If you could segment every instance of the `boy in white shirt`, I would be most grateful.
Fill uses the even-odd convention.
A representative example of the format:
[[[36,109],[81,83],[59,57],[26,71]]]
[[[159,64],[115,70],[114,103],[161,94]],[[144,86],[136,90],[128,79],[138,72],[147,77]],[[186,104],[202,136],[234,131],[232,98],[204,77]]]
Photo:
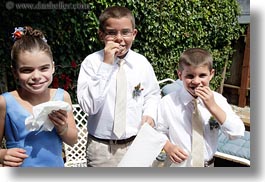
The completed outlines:
[[[154,127],[157,116],[157,106],[160,99],[160,88],[153,69],[151,65],[144,56],[131,50],[132,45],[137,33],[135,26],[135,20],[131,11],[124,7],[116,6],[105,9],[99,18],[99,36],[101,40],[105,45],[104,49],[88,55],[82,63],[78,79],[77,90],[78,101],[84,112],[88,113],[88,137],[87,152],[88,166],[95,167],[116,167],[130,146],[138,132],[142,124],[146,122]],[[127,95],[127,99],[123,99],[119,104],[115,104],[116,98],[120,98],[117,93],[116,86],[120,60],[125,60],[123,66],[125,74],[122,79],[127,83],[127,88],[123,88],[122,93]],[[114,130],[114,121],[116,117],[115,111],[119,110],[114,107],[124,104],[125,111],[118,112],[121,116],[124,112],[126,118],[122,120],[125,125],[125,130],[118,136]],[[126,101],[126,103],[121,103],[122,101]]]
[[[170,161],[176,164],[181,163],[188,159],[191,159],[192,148],[192,113],[194,109],[192,102],[192,100],[196,99],[201,116],[203,128],[203,136],[204,140],[203,153],[204,166],[200,167],[213,166],[214,156],[217,149],[218,134],[219,129],[231,139],[235,139],[244,135],[245,128],[241,119],[235,114],[225,98],[220,94],[210,89],[209,84],[214,75],[213,62],[212,55],[206,50],[199,48],[191,48],[183,52],[179,60],[179,67],[177,73],[179,78],[183,83],[183,87],[163,97],[159,106],[158,113],[158,119],[157,130],[165,134],[169,139],[164,147]],[[193,161],[191,160],[191,163],[186,166],[193,166]]]

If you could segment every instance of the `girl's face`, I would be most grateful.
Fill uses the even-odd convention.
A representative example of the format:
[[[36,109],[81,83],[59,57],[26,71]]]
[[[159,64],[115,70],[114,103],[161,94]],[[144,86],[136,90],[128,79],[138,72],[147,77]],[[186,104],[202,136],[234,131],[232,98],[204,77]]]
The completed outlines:
[[[209,86],[210,81],[212,78],[214,74],[214,70],[209,71],[209,69],[207,65],[198,66],[198,67],[184,65],[183,68],[184,68],[183,71],[178,71],[178,75],[181,81],[182,79],[183,83],[183,84],[186,89],[192,96],[197,97],[197,96],[195,93],[196,88],[199,87]]]
[[[137,33],[137,29],[133,29],[132,23],[130,19],[126,17],[123,17],[118,19],[116,18],[109,18],[105,23],[105,30],[104,32],[100,31],[99,32],[100,39],[104,41],[105,45],[108,41],[112,41],[116,43],[119,43],[120,47],[120,52],[116,55],[121,58],[125,56],[128,51],[131,47]]]
[[[33,94],[38,94],[43,92],[48,88],[52,81],[53,77],[54,69],[54,65],[52,59],[45,52],[37,50],[33,50],[32,52],[26,51],[19,54],[17,62],[17,68],[14,72],[16,78],[17,78],[22,89]]]

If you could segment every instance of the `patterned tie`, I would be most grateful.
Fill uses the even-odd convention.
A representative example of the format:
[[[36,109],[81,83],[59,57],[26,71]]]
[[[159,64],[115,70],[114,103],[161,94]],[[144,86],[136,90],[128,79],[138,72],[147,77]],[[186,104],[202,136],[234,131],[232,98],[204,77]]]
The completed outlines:
[[[114,122],[113,131],[115,135],[119,138],[120,138],[125,131],[126,119],[126,110],[127,92],[127,81],[125,71],[123,67],[125,60],[121,59],[118,64],[120,66],[117,74],[116,83],[116,96],[115,107]]]
[[[196,99],[193,99],[194,110],[192,114],[192,159],[193,167],[204,167],[204,143],[203,130],[203,126],[200,113],[197,106],[197,102]]]

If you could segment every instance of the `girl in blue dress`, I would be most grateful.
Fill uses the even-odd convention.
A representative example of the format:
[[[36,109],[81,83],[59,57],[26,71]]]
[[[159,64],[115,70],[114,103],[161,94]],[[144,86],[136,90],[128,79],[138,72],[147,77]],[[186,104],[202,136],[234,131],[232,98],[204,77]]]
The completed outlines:
[[[62,141],[72,146],[77,142],[77,131],[74,118],[72,111],[68,112],[63,110],[52,111],[48,116],[54,127],[52,131],[29,131],[25,125],[25,119],[31,115],[33,106],[50,101],[61,100],[67,102],[72,105],[69,93],[61,89],[57,89],[49,88],[53,78],[53,74],[55,69],[51,50],[43,34],[40,30],[34,30],[30,27],[20,27],[15,29],[13,36],[15,42],[12,48],[11,54],[13,74],[18,84],[17,90],[5,93],[0,96],[0,143],[5,136],[7,149],[0,149],[0,162],[2,166],[17,167],[63,167],[64,165],[62,154]]]

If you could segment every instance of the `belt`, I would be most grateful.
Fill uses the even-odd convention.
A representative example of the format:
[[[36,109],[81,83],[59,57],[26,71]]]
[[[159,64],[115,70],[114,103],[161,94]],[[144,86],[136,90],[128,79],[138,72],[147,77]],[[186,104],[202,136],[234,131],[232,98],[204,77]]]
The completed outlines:
[[[204,163],[204,167],[208,167],[214,163],[215,159],[215,157],[214,157],[208,161],[205,161]]]
[[[125,139],[118,140],[104,139],[98,138],[90,134],[88,134],[88,138],[89,136],[90,138],[99,142],[110,144],[126,144],[134,140],[136,136],[133,136],[129,138]]]

